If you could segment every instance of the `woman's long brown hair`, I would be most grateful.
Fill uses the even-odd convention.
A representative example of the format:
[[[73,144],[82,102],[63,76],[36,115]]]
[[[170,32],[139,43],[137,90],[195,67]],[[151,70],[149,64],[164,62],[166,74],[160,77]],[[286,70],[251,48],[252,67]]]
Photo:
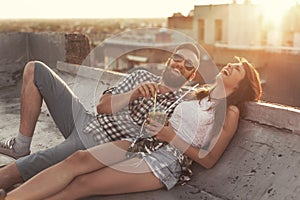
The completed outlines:
[[[228,106],[233,105],[237,106],[239,110],[244,106],[245,102],[250,101],[257,101],[261,98],[262,91],[259,74],[255,68],[245,58],[235,57],[238,61],[238,62],[242,64],[245,70],[245,77],[240,82],[238,88],[227,97],[219,100],[216,106],[215,111],[215,119],[213,128],[210,135],[212,139],[216,134],[219,134],[222,129],[224,122]],[[190,97],[190,99],[195,99],[195,98],[200,100],[207,96],[210,97],[211,91],[215,88],[216,84],[210,85],[205,85],[197,89]],[[202,148],[207,149],[209,146],[209,140],[208,143],[204,144]]]

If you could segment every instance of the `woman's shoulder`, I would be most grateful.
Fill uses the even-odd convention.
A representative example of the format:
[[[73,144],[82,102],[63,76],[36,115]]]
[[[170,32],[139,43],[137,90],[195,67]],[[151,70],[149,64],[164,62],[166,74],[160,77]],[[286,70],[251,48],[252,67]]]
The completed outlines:
[[[235,114],[239,115],[239,110],[237,106],[233,105],[229,105],[228,107],[228,111],[233,112],[233,114]]]
[[[235,121],[238,121],[240,112],[239,111],[238,107],[233,105],[229,105],[227,109],[226,120],[227,122],[231,124],[232,123]]]
[[[229,133],[233,133],[237,130],[236,129],[239,119],[239,110],[237,106],[231,105],[227,107],[227,112],[224,125],[223,128],[223,130],[227,131]]]

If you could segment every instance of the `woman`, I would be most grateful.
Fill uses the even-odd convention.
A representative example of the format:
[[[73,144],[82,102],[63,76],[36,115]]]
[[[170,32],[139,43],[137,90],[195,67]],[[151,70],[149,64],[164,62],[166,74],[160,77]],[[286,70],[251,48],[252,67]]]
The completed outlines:
[[[188,180],[191,174],[189,168],[191,159],[206,168],[211,168],[218,160],[231,140],[237,128],[239,115],[239,108],[247,101],[257,101],[261,95],[261,87],[258,74],[251,64],[244,59],[238,59],[239,62],[226,65],[216,77],[215,84],[195,92],[189,96],[190,100],[180,103],[176,108],[167,126],[164,126],[150,119],[146,126],[148,133],[154,136],[149,139],[142,139],[135,143],[126,140],[100,145],[85,151],[78,151],[65,160],[37,175],[7,195],[6,199],[75,199],[93,195],[104,195],[147,191],[165,188],[170,189],[177,184]],[[141,145],[145,144],[151,144],[146,148]],[[226,117],[221,114],[225,109]]]

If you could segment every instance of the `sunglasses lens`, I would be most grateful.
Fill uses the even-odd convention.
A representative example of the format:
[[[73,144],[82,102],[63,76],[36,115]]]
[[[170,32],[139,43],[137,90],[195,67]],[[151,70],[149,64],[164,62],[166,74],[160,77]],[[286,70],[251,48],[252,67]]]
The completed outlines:
[[[186,61],[185,64],[186,69],[189,71],[193,70],[195,68],[192,62],[188,61]]]
[[[176,62],[180,62],[185,61],[185,65],[184,63],[186,70],[190,71],[194,69],[195,68],[193,63],[191,63],[193,62],[189,60],[185,60],[185,58],[179,54],[173,54],[172,59]]]
[[[177,54],[173,54],[172,59],[176,62],[182,62],[184,59],[181,55]]]

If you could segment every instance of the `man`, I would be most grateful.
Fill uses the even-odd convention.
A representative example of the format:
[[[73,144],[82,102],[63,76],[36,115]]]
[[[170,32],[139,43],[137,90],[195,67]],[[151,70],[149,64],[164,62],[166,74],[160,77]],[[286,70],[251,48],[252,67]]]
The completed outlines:
[[[126,138],[132,138],[137,137],[147,116],[147,113],[153,109],[154,95],[157,102],[157,109],[165,110],[171,106],[177,100],[180,95],[179,89],[188,81],[193,79],[200,63],[200,55],[199,51],[195,45],[191,43],[185,43],[177,47],[174,51],[171,57],[167,61],[167,66],[161,77],[155,75],[143,70],[137,71],[128,76],[120,83],[116,87],[106,90],[100,99],[97,108],[98,116],[93,116],[88,113],[78,99],[61,79],[43,63],[39,62],[29,62],[25,67],[23,77],[23,82],[21,96],[21,119],[19,131],[16,137],[4,142],[0,142],[0,153],[18,159],[5,167],[0,170],[0,188],[6,189],[16,184],[27,180],[42,170],[59,162],[78,150],[86,149],[99,144]],[[45,101],[53,119],[62,134],[66,138],[64,142],[52,148],[32,154],[30,154],[30,144],[41,108],[42,100]],[[172,113],[173,109],[168,109],[168,116]]]

